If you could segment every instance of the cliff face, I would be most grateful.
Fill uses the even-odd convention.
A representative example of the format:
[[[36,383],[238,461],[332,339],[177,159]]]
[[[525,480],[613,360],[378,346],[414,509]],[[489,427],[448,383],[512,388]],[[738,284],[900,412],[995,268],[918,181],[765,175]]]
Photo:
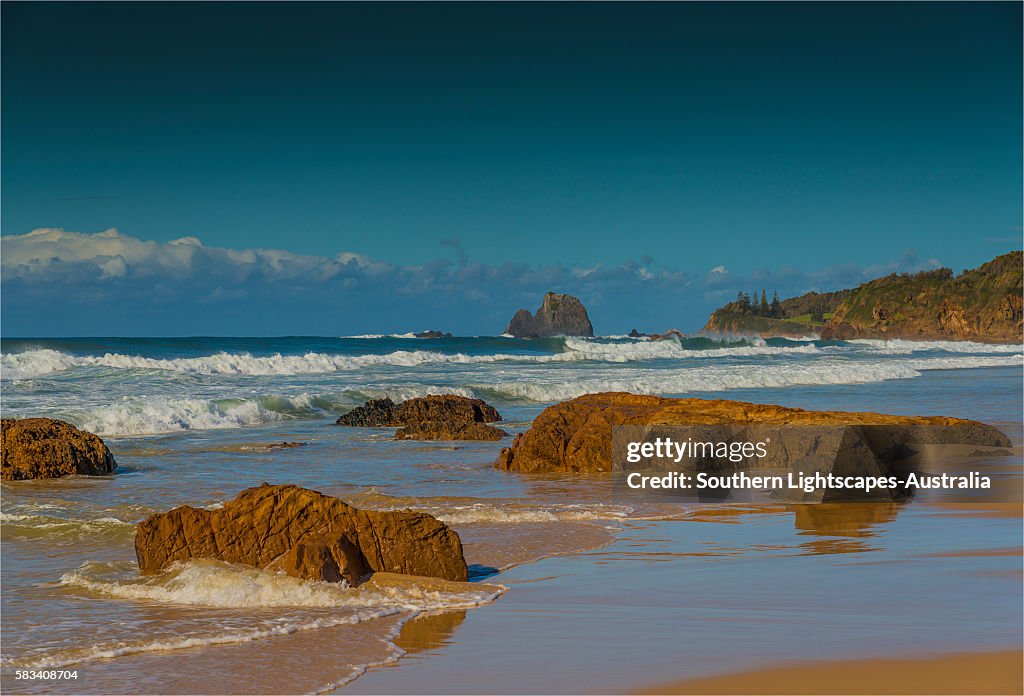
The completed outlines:
[[[579,299],[571,295],[548,292],[544,298],[541,306],[534,315],[525,309],[518,310],[504,332],[518,338],[531,338],[557,336],[578,336],[593,337],[593,328],[586,310]]]
[[[1016,251],[999,257],[979,267],[956,276],[948,268],[910,275],[894,274],[859,286],[838,308],[821,332],[822,338],[889,338],[971,340],[997,342],[1020,342],[1024,336],[1024,303],[1022,279],[1022,252]]]
[[[759,316],[734,302],[714,311],[703,330],[714,333],[793,337],[817,333],[824,339],[895,338],[926,340],[968,340],[992,342],[1020,342],[1024,336],[1024,286],[1022,282],[1022,252],[1016,251],[999,257],[975,269],[956,275],[948,268],[914,274],[894,274],[865,283],[854,289],[822,294],[812,293],[782,301],[776,316]]]

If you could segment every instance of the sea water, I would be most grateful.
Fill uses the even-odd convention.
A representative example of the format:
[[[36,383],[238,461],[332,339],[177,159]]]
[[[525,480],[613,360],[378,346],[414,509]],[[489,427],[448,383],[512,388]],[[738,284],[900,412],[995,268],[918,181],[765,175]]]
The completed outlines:
[[[694,524],[694,511],[665,505],[638,507],[616,503],[601,477],[525,476],[492,468],[502,443],[392,441],[390,430],[339,428],[333,419],[370,398],[454,394],[483,398],[498,408],[510,433],[524,430],[545,406],[586,393],[608,391],[739,399],[792,406],[975,418],[994,424],[1021,444],[1022,347],[952,342],[685,339],[648,342],[621,337],[520,340],[504,337],[417,339],[408,335],[355,337],[6,339],[0,348],[0,389],[3,417],[58,417],[103,436],[120,466],[113,476],[2,484],[3,682],[6,692],[308,692],[375,682],[351,679],[408,654],[434,655],[465,620],[464,633],[508,607],[532,607],[534,623],[557,622],[558,602],[572,604],[570,587],[611,593],[601,574],[624,565],[631,585],[662,595],[671,572],[687,573],[714,558],[742,557],[734,566],[714,565],[718,586],[755,565],[768,577],[832,578],[838,571],[833,560],[816,569],[797,557],[853,553],[881,557],[887,549],[877,534],[854,535],[825,526],[810,540],[791,514],[773,524],[742,522],[722,553],[704,555],[693,531],[719,528]],[[259,570],[206,560],[177,565],[159,576],[139,578],[133,550],[134,525],[145,516],[183,504],[216,508],[245,488],[265,482],[300,484],[372,509],[421,509],[452,525],[465,540],[472,582],[460,584],[402,583],[357,588],[304,582]],[[841,519],[835,524],[888,530],[907,547],[931,548],[931,535],[945,535],[957,553],[987,534],[997,546],[1020,547],[1019,528],[993,518],[921,523],[917,513],[875,514],[865,525]],[[1006,588],[979,574],[950,582],[977,615],[1001,606],[1005,619],[981,624],[979,644],[997,644],[1019,633],[1020,619],[997,601]],[[625,615],[615,616],[634,637],[635,649],[656,651],[666,636],[645,632],[639,610],[632,626]],[[14,671],[47,667],[78,671],[78,681],[15,681]],[[576,579],[551,580],[552,599],[529,601],[546,567],[575,568]],[[899,581],[935,585],[935,579],[909,562]],[[817,645],[846,645],[827,640],[830,609],[821,608]],[[573,619],[580,628],[603,618],[597,605]],[[923,607],[890,608],[913,626]],[[576,646],[599,640],[589,629],[571,632]],[[857,584],[843,583],[844,606],[858,599]],[[938,618],[926,623],[931,634],[941,634],[945,624]],[[523,669],[522,690],[540,676]],[[615,683],[597,673],[591,689]],[[304,443],[286,450],[267,447],[283,441]],[[504,671],[516,675],[519,664],[510,656]],[[465,690],[489,691],[488,685],[469,682]],[[652,557],[668,562],[650,571]],[[444,665],[443,653],[427,662]]]

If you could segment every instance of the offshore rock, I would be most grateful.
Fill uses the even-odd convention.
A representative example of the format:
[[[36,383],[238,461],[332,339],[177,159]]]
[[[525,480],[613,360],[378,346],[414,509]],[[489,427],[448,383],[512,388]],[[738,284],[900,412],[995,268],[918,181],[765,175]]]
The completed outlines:
[[[357,584],[369,573],[384,572],[433,577],[456,581],[467,580],[467,568],[459,535],[429,514],[406,511],[373,511],[357,509],[336,498],[293,485],[264,485],[246,490],[219,509],[211,510],[182,506],[147,518],[137,526],[135,545],[141,575],[156,574],[174,562],[198,558],[209,558],[283,572],[302,579]]]
[[[101,438],[63,421],[45,418],[15,419],[2,419],[0,442],[0,471],[4,480],[45,479],[77,474],[98,476],[111,473],[117,465],[113,457]]]
[[[558,336],[573,336],[594,337],[593,328],[586,310],[579,299],[570,295],[550,292],[545,295],[541,306],[535,315],[524,309],[518,310],[504,332],[517,338],[532,338]]]

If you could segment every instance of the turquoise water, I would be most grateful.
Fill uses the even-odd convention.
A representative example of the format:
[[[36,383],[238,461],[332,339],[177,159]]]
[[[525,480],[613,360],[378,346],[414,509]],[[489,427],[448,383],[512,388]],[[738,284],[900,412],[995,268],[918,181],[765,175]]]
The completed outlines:
[[[501,473],[491,466],[502,443],[392,442],[390,431],[337,428],[333,418],[369,398],[451,393],[482,397],[499,408],[509,432],[522,431],[546,405],[589,392],[610,390],[732,398],[802,407],[959,416],[994,423],[1021,444],[1022,347],[955,343],[688,340],[653,342],[616,338],[523,341],[503,337],[430,339],[390,337],[4,340],[0,346],[0,388],[4,417],[60,417],[103,436],[120,464],[115,476],[2,484],[3,684],[6,692],[308,692],[336,688],[374,666],[410,653],[394,667],[371,671],[346,689],[413,691],[419,678],[443,690],[494,691],[473,668],[456,677],[451,665],[492,649],[508,691],[619,690],[660,675],[667,678],[724,668],[713,656],[733,641],[736,663],[755,665],[785,655],[777,643],[796,630],[800,654],[816,657],[905,652],[907,647],[969,649],[1020,643],[1019,576],[1005,573],[1020,556],[919,558],[920,554],[1020,548],[1020,519],[940,514],[922,505],[870,513],[865,520],[824,527],[788,512],[696,523],[688,509],[626,506],[613,501],[607,480]],[[377,592],[311,585],[225,564],[193,563],[144,582],[138,579],[132,543],[135,522],[179,504],[214,506],[263,481],[305,485],[370,508],[422,508],[451,524],[465,539],[473,582],[456,588],[388,588]],[[59,665],[82,673],[78,682],[13,682],[12,669]],[[513,650],[501,622],[520,630],[565,637],[562,649],[545,639]],[[876,614],[862,610],[891,586],[926,588],[919,601],[896,601],[892,592]],[[752,582],[778,603],[768,621],[742,592]],[[396,636],[418,626],[441,643],[413,649]],[[568,678],[590,653],[605,664],[585,683]],[[619,644],[596,632],[601,623],[615,626]],[[529,659],[553,662],[547,672],[526,669]],[[276,451],[265,445],[286,440],[305,445]],[[625,586],[652,603],[623,600]],[[739,603],[722,601],[715,590],[740,594]],[[952,602],[956,611],[933,610],[940,597]],[[670,584],[691,588],[685,596],[666,589]],[[631,674],[625,656],[646,668]],[[672,620],[687,631],[671,634]]]

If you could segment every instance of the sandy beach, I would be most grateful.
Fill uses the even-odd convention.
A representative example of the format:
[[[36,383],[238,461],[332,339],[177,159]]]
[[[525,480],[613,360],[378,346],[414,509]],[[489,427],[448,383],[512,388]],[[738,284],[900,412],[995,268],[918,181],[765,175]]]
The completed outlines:
[[[948,654],[925,658],[834,661],[812,664],[797,665],[691,680],[680,681],[651,688],[636,690],[636,694],[849,694],[933,694],[1021,694],[1024,690],[1024,652],[1007,651],[975,654]]]

